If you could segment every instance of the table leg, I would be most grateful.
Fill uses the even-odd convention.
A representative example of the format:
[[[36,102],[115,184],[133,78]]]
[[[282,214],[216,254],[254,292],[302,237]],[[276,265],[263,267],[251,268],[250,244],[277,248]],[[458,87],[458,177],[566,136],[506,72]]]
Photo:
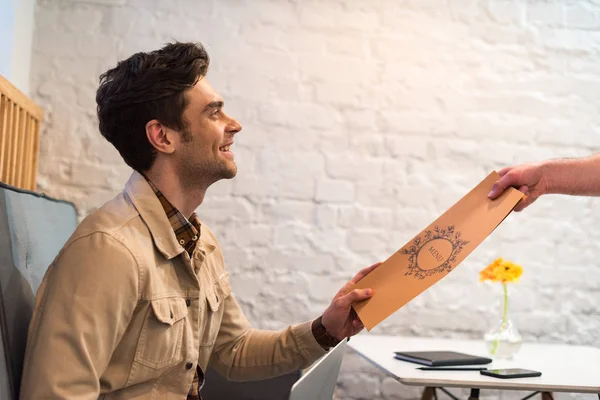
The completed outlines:
[[[468,400],[477,400],[479,399],[480,389],[473,388],[472,390],[471,388],[471,392],[469,397]]]
[[[551,392],[542,392],[541,395],[541,399],[544,400],[554,400]]]
[[[433,400],[435,393],[435,388],[433,387],[425,387],[425,388],[422,395],[421,400]]]

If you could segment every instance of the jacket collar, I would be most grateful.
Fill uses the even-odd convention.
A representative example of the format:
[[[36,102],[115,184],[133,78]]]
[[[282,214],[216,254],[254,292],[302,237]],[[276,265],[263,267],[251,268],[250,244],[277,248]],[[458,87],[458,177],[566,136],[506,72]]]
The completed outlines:
[[[178,241],[163,207],[158,198],[144,177],[139,172],[134,171],[125,186],[125,193],[131,200],[134,206],[147,226],[150,232],[156,247],[167,259],[171,259],[185,252],[185,250]],[[218,245],[211,239],[211,235],[205,233],[205,225],[201,223],[200,241],[206,256],[214,251]]]
[[[125,193],[131,200],[134,206],[149,229],[155,245],[158,249],[166,258],[172,259],[186,250],[179,244],[166,214],[158,198],[144,177],[139,172],[134,171],[125,186]]]

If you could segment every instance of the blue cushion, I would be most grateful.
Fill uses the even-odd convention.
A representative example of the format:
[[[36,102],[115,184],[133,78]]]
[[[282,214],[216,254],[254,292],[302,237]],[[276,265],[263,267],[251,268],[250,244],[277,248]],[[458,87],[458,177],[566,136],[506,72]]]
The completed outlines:
[[[77,214],[73,203],[52,199],[42,194],[18,189],[0,182],[0,334],[3,346],[0,352],[0,399],[18,398],[19,387],[28,328],[33,309],[35,296],[46,270],[77,226]]]

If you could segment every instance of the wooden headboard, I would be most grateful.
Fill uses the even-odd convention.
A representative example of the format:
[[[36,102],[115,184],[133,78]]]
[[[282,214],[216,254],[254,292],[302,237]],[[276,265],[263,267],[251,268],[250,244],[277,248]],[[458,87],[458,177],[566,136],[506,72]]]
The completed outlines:
[[[43,116],[43,110],[2,76],[0,76],[0,181],[24,189],[35,190],[39,153],[39,138],[40,126]]]

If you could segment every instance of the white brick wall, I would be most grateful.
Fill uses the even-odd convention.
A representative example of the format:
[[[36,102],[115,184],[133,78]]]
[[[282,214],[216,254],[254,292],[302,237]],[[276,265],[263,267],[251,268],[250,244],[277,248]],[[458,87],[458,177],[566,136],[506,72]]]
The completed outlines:
[[[227,109],[245,125],[237,138],[238,178],[211,187],[200,213],[218,235],[225,250],[235,290],[251,320],[259,327],[276,328],[318,315],[341,284],[362,267],[388,256],[455,202],[490,171],[511,164],[552,157],[588,155],[600,148],[600,4],[596,1],[425,0],[319,1],[252,0],[159,1],[137,0],[38,0],[31,80],[32,94],[47,110],[42,136],[40,188],[54,196],[74,200],[84,215],[117,193],[130,174],[118,154],[97,132],[94,98],[98,75],[131,52],[152,49],[171,39],[202,41],[214,59],[209,78],[227,100]],[[600,202],[595,198],[545,197],[524,213],[511,215],[455,272],[375,329],[377,333],[480,338],[499,310],[500,288],[478,284],[478,271],[499,255],[522,264],[526,274],[512,292],[513,318],[528,341],[553,341],[597,345],[600,340],[600,267],[598,261],[600,234]],[[345,399],[403,399],[419,397],[418,389],[401,386],[353,354],[347,356],[338,393]],[[485,398],[514,398],[514,394],[489,392]]]

